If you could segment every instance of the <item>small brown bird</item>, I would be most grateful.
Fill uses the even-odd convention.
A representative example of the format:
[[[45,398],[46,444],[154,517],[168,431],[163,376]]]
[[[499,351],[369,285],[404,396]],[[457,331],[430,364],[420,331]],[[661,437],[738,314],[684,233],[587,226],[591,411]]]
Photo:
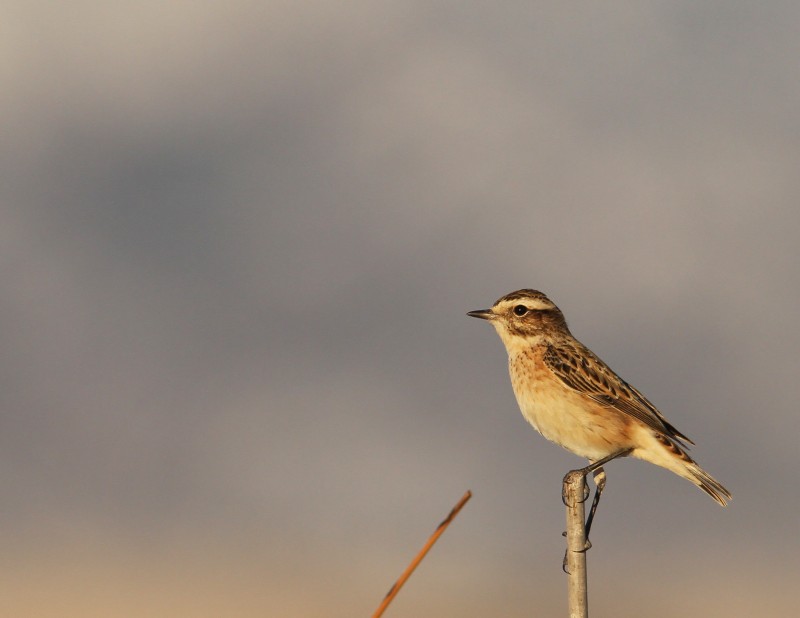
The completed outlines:
[[[597,489],[587,524],[587,534],[606,480],[602,465],[615,458],[630,455],[667,469],[692,482],[724,507],[732,497],[728,490],[701,468],[687,453],[687,443],[695,444],[670,424],[657,408],[637,390],[621,378],[583,344],[573,337],[559,308],[544,294],[536,290],[522,289],[502,297],[489,309],[468,312],[469,316],[488,320],[497,331],[507,350],[512,386],[522,414],[545,438],[590,461]]]

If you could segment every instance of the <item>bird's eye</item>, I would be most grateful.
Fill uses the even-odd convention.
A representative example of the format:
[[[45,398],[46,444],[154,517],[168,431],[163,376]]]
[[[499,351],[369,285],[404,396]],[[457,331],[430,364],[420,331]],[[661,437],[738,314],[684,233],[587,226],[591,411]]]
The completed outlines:
[[[516,316],[523,316],[528,312],[528,308],[524,305],[516,305],[513,310]]]

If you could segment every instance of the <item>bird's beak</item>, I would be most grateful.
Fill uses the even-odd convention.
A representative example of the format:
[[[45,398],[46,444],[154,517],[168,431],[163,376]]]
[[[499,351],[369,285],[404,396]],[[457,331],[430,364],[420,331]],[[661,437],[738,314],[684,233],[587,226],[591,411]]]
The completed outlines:
[[[467,313],[468,316],[482,319],[489,320],[493,319],[497,316],[491,310],[488,309],[484,310],[479,310],[471,311]]]

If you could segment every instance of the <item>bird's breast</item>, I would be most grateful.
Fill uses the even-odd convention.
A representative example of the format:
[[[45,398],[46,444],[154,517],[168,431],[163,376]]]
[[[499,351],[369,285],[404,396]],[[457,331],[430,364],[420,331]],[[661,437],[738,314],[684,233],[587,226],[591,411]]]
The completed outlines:
[[[599,405],[566,386],[552,373],[536,350],[531,350],[509,357],[509,369],[514,393],[523,416],[533,427],[547,439],[578,455],[594,461],[618,450],[620,440],[624,441],[626,423],[619,415]]]

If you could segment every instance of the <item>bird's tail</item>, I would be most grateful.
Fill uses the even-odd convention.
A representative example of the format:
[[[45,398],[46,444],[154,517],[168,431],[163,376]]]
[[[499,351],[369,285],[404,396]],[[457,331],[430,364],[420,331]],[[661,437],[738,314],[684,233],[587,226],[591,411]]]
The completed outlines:
[[[694,462],[690,460],[692,463],[687,463],[686,468],[692,478],[686,477],[722,506],[727,506],[727,504],[732,498],[731,493],[715,479]]]
[[[695,462],[681,445],[660,433],[650,431],[651,441],[647,448],[636,448],[632,455],[665,468],[688,480],[697,486],[723,507],[733,498],[729,491]]]

